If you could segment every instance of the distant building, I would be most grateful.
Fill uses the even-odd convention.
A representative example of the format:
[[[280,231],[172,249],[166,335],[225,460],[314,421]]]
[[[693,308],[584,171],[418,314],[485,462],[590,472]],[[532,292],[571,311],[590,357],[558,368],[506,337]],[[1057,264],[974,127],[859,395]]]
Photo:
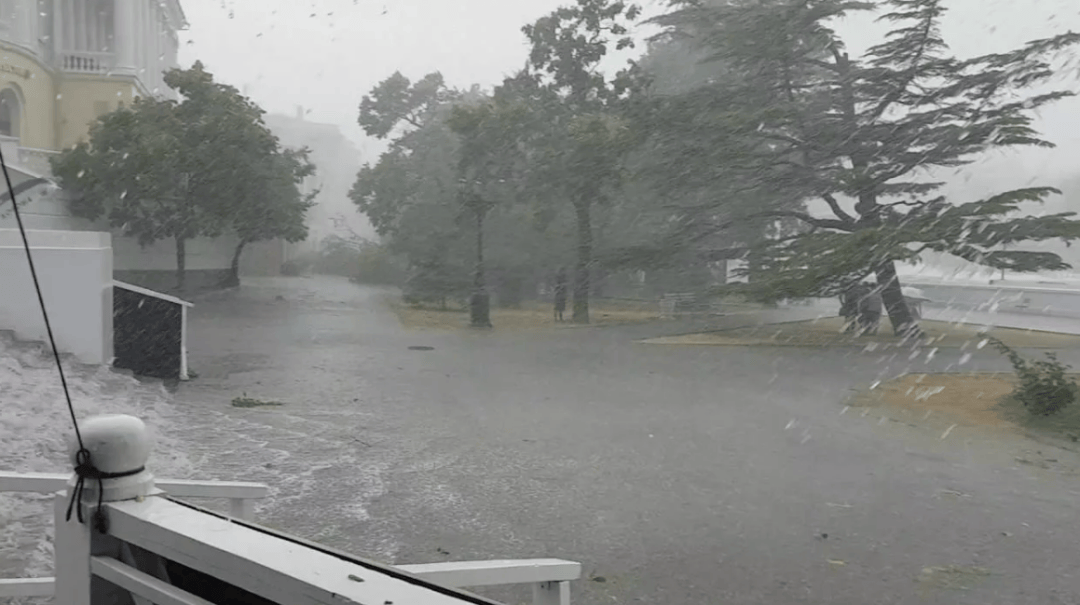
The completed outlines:
[[[317,171],[302,184],[302,191],[307,193],[317,189],[316,206],[308,212],[309,237],[305,241],[291,244],[280,240],[256,243],[245,249],[240,272],[245,275],[279,275],[284,263],[315,252],[325,237],[333,233],[343,235],[335,225],[335,219],[343,217],[353,230],[364,236],[371,236],[370,227],[359,213],[348,197],[361,161],[360,152],[336,125],[312,122],[305,119],[303,109],[298,107],[295,116],[272,114],[264,117],[268,126],[279,138],[283,146],[289,148],[307,147],[311,150],[310,159]]]

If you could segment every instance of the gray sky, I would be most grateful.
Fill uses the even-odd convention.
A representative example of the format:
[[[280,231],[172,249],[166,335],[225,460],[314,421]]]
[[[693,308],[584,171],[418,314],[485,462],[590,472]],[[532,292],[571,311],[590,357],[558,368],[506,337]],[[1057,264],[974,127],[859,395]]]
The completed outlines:
[[[294,113],[296,104],[306,107],[309,119],[340,125],[359,144],[363,136],[356,122],[360,97],[397,69],[412,79],[438,69],[454,85],[493,85],[524,64],[528,49],[519,28],[559,6],[562,0],[183,0],[183,5],[191,27],[182,37],[181,63],[185,66],[200,58],[219,80],[247,89],[250,96],[268,111]]]
[[[411,78],[439,69],[451,84],[464,87],[472,83],[491,86],[523,64],[528,50],[520,27],[572,0],[182,0],[191,28],[182,34],[181,62],[184,66],[201,59],[219,80],[244,88],[252,98],[271,113],[294,113],[296,105],[304,105],[310,120],[337,124],[366,151],[364,161],[374,160],[371,153],[380,147],[366,144],[356,121],[358,101],[371,87],[398,69]],[[1004,50],[1031,39],[1071,29],[1080,32],[1080,0],[955,0],[945,26],[946,38],[960,56]],[[1025,155],[1022,162],[1027,177],[1071,170],[1080,148],[1080,102],[1072,100],[1045,113],[1048,134],[1063,147],[1052,154]],[[876,28],[867,19],[840,27],[855,52],[874,42]],[[1075,77],[1068,84],[1078,89]]]

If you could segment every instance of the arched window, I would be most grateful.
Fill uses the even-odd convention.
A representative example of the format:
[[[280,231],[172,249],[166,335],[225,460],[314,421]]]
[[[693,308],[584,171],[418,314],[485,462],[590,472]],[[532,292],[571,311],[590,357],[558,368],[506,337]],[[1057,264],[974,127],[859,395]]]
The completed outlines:
[[[21,103],[18,95],[14,89],[6,88],[0,91],[0,135],[9,136],[18,138],[20,134],[21,110]]]

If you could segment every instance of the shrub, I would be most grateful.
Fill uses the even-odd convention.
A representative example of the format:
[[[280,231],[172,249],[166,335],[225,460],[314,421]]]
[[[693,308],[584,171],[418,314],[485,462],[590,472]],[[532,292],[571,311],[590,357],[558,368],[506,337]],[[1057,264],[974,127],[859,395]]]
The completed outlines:
[[[1071,367],[1058,361],[1055,353],[1045,352],[1046,360],[1028,360],[996,338],[989,338],[990,342],[1009,359],[1020,382],[1012,394],[1031,414],[1038,416],[1049,416],[1059,412],[1075,401],[1078,387],[1074,379],[1067,377],[1066,373]]]

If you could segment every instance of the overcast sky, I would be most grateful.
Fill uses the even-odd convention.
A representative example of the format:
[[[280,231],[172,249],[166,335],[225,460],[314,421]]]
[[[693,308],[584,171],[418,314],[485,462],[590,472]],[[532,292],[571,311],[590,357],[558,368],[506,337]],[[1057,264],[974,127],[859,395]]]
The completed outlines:
[[[489,87],[523,65],[528,50],[520,27],[572,0],[182,0],[191,27],[181,35],[181,63],[186,66],[201,59],[219,80],[244,89],[261,106],[273,113],[292,113],[301,104],[311,120],[336,124],[362,147],[368,162],[375,147],[365,144],[356,121],[359,99],[377,83],[398,69],[412,79],[439,69],[451,84],[464,87],[474,82]],[[1080,0],[955,0],[944,31],[949,42],[960,55],[1005,50],[1030,39],[1068,30],[1080,31]],[[1053,158],[1030,156],[1034,168],[1059,172],[1074,164],[1080,148],[1080,102],[1071,102],[1046,114],[1050,135],[1064,147]],[[875,41],[875,29],[864,21],[842,27],[854,52]],[[644,4],[656,6],[658,0],[650,0]]]

